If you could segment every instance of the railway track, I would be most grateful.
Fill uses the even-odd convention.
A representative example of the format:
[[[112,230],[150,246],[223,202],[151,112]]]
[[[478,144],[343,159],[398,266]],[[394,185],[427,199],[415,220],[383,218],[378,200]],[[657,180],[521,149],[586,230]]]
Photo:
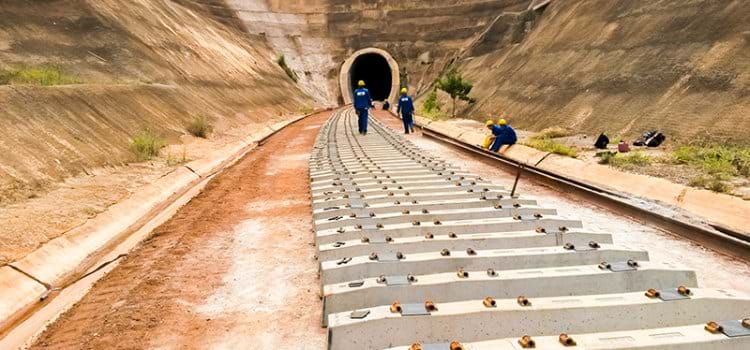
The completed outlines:
[[[650,262],[647,252],[618,247],[609,233],[586,230],[581,221],[558,216],[555,208],[541,208],[533,198],[511,197],[510,192],[439,158],[430,156],[373,119],[367,136],[358,135],[353,110],[338,110],[321,130],[310,158],[311,193],[323,299],[323,324],[328,327],[328,349],[421,349],[425,350],[557,348],[610,349],[708,349],[750,349],[750,296],[736,291],[698,288],[695,272]]]

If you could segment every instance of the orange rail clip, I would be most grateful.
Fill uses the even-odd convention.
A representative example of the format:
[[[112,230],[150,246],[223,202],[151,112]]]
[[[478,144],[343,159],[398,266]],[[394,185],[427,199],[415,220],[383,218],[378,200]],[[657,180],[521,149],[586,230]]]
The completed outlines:
[[[519,345],[523,348],[535,348],[535,341],[528,335],[524,335],[523,337],[518,340]]]
[[[496,301],[491,297],[486,297],[483,301],[483,305],[488,308],[492,307],[496,307]]]
[[[561,333],[559,336],[559,342],[565,346],[576,346],[576,343],[574,339],[567,334],[565,333]]]
[[[394,313],[400,313],[402,309],[399,301],[395,301],[395,302],[391,304],[390,309],[391,312]]]
[[[723,327],[716,322],[712,321],[709,321],[704,327],[705,330],[711,333],[715,333],[714,334],[721,332],[723,329]]]

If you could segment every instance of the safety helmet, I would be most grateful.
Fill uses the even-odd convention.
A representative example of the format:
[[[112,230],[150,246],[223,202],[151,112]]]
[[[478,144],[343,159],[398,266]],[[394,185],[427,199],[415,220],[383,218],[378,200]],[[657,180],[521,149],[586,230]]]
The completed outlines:
[[[406,95],[408,93],[408,89],[405,87],[400,90],[401,94]]]
[[[485,124],[487,126],[485,127],[490,127],[494,125],[495,124],[494,121],[490,120],[487,120]]]
[[[507,125],[507,121],[504,119],[500,119],[498,122],[499,125]]]
[[[358,86],[360,87],[364,87],[365,86],[365,82],[363,80],[359,80],[358,82]]]

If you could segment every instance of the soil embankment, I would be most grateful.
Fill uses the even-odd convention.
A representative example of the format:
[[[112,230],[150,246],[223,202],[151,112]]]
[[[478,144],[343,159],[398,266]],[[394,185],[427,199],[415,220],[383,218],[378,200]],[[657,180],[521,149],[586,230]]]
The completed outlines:
[[[478,119],[500,114],[507,115],[518,128],[537,131],[551,126],[564,127],[596,135],[601,132],[631,138],[647,130],[659,129],[665,132],[669,140],[682,142],[702,140],[724,143],[747,143],[750,138],[750,88],[750,10],[743,1],[613,1],[552,1],[543,12],[528,12],[518,16],[504,16],[459,60],[459,68],[475,84],[472,95],[478,101],[463,113]]]
[[[212,121],[218,134],[250,122],[263,121],[292,111],[297,112],[309,102],[274,61],[275,55],[262,38],[249,35],[233,26],[214,20],[197,5],[188,6],[169,1],[57,1],[39,2],[4,2],[0,7],[0,69],[17,69],[21,67],[54,66],[78,80],[81,84],[58,86],[0,86],[3,141],[0,145],[0,189],[10,198],[9,192],[24,188],[40,188],[52,181],[83,173],[103,165],[118,165],[131,159],[128,140],[141,129],[150,127],[174,143],[194,117],[203,116]]]
[[[263,38],[243,31],[242,23],[229,17],[218,20],[213,14],[223,6],[219,1],[208,6],[192,1],[53,1],[15,1],[0,3],[0,72],[53,66],[75,83],[49,86],[18,84],[0,85],[0,131],[4,136],[0,142],[0,218],[5,224],[0,234],[0,263],[19,259],[49,240],[63,234],[131,194],[140,186],[171,171],[177,164],[196,159],[215,149],[244,137],[273,123],[313,107],[313,101],[301,92],[275,61],[276,54]],[[147,163],[125,166],[134,159],[129,143],[135,134],[146,129],[151,130],[173,145],[162,151],[161,157]],[[187,135],[186,126],[197,117],[206,118],[214,129],[207,141]]]

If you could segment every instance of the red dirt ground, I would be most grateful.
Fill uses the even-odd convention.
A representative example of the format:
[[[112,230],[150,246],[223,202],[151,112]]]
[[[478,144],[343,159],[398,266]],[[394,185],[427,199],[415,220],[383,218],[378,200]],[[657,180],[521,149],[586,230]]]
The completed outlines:
[[[136,248],[122,264],[96,284],[89,294],[43,333],[32,349],[132,349],[155,348],[183,349],[202,348],[320,349],[325,347],[326,333],[320,325],[322,304],[319,299],[319,289],[309,194],[308,157],[318,130],[331,113],[321,113],[286,128],[208,184],[204,191],[154,232],[153,236]]]

